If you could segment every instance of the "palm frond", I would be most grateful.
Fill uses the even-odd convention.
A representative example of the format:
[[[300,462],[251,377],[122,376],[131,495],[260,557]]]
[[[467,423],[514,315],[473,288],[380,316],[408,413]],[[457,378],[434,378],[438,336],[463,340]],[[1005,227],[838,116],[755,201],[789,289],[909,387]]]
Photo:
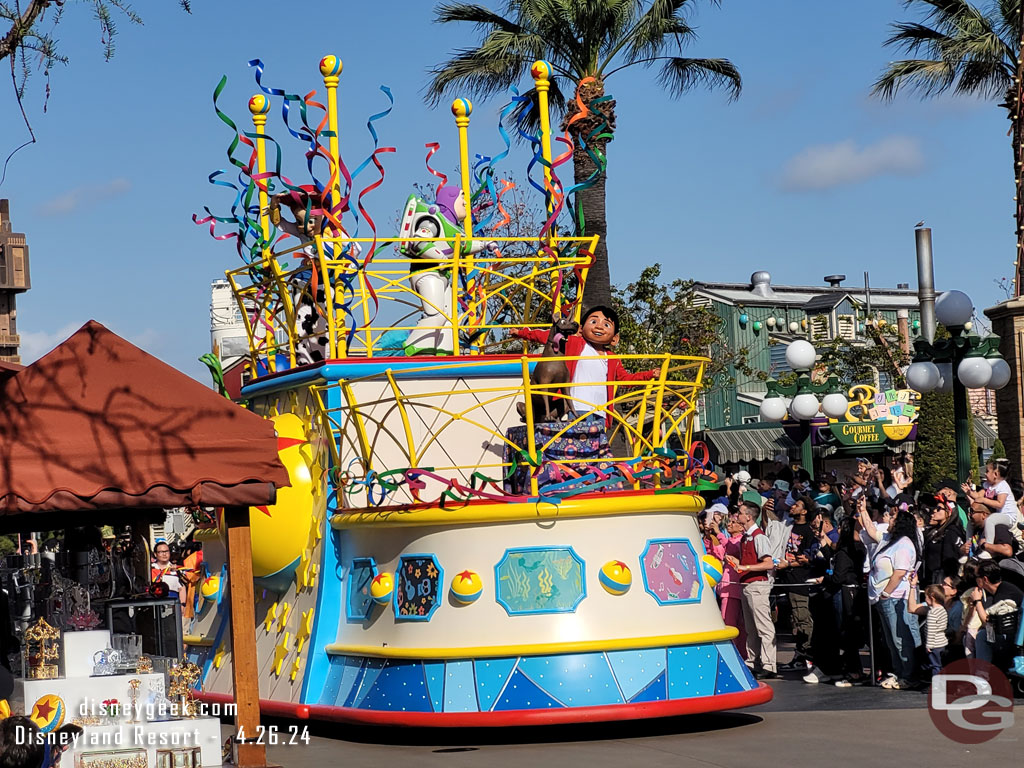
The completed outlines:
[[[445,63],[430,70],[431,79],[425,95],[427,102],[436,107],[446,95],[455,92],[470,96],[487,96],[504,91],[519,80],[524,67],[531,61],[530,56],[512,55],[499,56],[485,51],[483,46],[459,50]]]
[[[527,110],[530,110],[522,124],[524,130],[535,133],[540,128],[538,94],[534,87],[520,94],[528,99],[520,103],[510,114],[513,123],[517,124]],[[553,121],[565,113],[567,102],[563,85],[572,85],[561,78],[553,77],[551,81],[548,97],[549,101],[549,108]],[[515,138],[520,141],[525,141],[517,132]]]
[[[927,60],[904,60],[890,63],[888,68],[873,86],[872,93],[885,100],[892,100],[901,89],[905,88],[925,96],[933,96],[949,89],[955,81],[957,73],[956,66],[945,61]]]
[[[518,33],[524,31],[520,25],[489,9],[480,5],[465,3],[445,3],[437,8],[435,14],[435,23],[467,22],[475,25],[484,31],[499,29],[507,32]]]
[[[658,80],[674,99],[700,86],[710,90],[722,88],[728,89],[730,101],[735,100],[741,94],[742,82],[738,69],[727,59],[715,58],[692,58],[670,57],[662,65]]]
[[[665,51],[667,45],[674,43],[674,50],[680,53],[686,44],[696,37],[696,33],[683,17],[689,0],[655,0],[626,36],[626,58],[631,61],[656,56]]]

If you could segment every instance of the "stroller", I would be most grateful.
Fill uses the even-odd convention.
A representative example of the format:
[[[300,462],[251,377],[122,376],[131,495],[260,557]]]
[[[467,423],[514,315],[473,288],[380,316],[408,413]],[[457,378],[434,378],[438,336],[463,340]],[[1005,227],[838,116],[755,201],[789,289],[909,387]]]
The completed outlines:
[[[1018,695],[1024,695],[1024,604],[1019,609],[1017,615],[1008,615],[1004,621],[1016,620],[1016,631],[1014,639],[1015,654],[1010,667],[1007,671],[1010,678]],[[1004,579],[1024,590],[1024,562],[1014,558],[1007,558],[1000,563]],[[1012,626],[1007,628],[1012,631]]]

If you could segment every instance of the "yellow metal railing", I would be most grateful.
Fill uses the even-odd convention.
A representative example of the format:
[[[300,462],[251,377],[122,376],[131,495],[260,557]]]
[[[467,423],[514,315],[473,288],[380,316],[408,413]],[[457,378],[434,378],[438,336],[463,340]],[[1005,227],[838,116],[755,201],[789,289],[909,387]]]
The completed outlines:
[[[420,367],[413,371],[385,371],[316,388],[333,438],[334,460],[344,498],[338,505],[351,507],[426,502],[450,485],[462,487],[483,475],[496,489],[518,465],[531,464],[530,494],[538,495],[537,469],[546,462],[583,471],[592,466],[641,461],[669,448],[685,451],[690,446],[692,426],[707,359],[664,355],[652,357],[658,365],[651,380],[541,385],[530,381],[530,364],[538,358],[485,359]],[[601,455],[567,459],[551,459],[545,454],[584,422],[603,426],[607,447]],[[569,413],[562,421],[546,423],[543,442],[534,442],[542,415],[534,406],[535,394],[564,402]],[[572,390],[579,386],[613,387],[607,403],[584,403]],[[411,493],[404,484],[411,475],[430,478],[422,493]],[[525,426],[523,444],[510,440],[509,428]],[[639,361],[640,355],[618,355],[602,360]],[[387,478],[376,491],[367,489],[376,478]],[[573,401],[589,410],[573,411]],[[522,420],[516,405],[525,404]],[[568,356],[565,361],[594,359]],[[398,485],[399,491],[388,494],[387,488]],[[640,480],[628,484],[639,490]]]
[[[328,358],[391,356],[404,354],[385,333],[412,331],[421,315],[425,298],[410,285],[410,270],[424,261],[394,254],[391,241],[377,241],[377,252],[365,265],[362,258],[334,257],[355,241],[369,248],[373,238],[317,238],[306,246],[266,255],[262,261],[226,273],[244,316],[253,365],[269,357],[270,370],[274,370],[278,354],[294,368],[298,347],[315,337],[326,336]],[[449,241],[453,257],[431,263],[450,274],[451,311],[429,304],[440,315],[439,325],[425,328],[450,333],[454,354],[478,354],[499,349],[517,328],[549,328],[552,307],[574,297],[585,277],[597,237],[561,237],[553,246],[577,253],[563,258],[536,238],[507,238],[497,240],[499,252],[460,257],[464,241],[462,234]],[[296,307],[305,291],[326,331],[308,333],[296,325]],[[506,245],[526,255],[505,257],[499,249]],[[405,242],[439,242],[439,238],[405,238]],[[581,307],[576,301],[571,312],[578,321]],[[322,301],[312,292],[323,293]],[[472,291],[465,290],[472,280]]]

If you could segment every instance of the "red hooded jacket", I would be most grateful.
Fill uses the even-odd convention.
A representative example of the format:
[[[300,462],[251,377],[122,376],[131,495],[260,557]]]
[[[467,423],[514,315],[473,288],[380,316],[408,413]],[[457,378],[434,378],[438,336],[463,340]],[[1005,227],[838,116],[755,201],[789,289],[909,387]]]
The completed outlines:
[[[642,371],[635,373],[627,372],[617,357],[608,359],[607,388],[607,399],[610,404],[614,400],[614,385],[610,382],[625,381],[647,381],[656,377],[660,371],[654,370]],[[580,357],[585,356],[583,351],[588,342],[580,335],[575,335],[568,338],[565,345],[565,357]],[[514,332],[515,336],[542,344],[547,344],[549,332],[545,330],[520,329]],[[571,382],[575,375],[578,360],[567,360],[566,364]],[[597,350],[599,354],[607,355],[602,350]],[[610,425],[611,419],[610,414],[606,420]],[[613,410],[611,404],[608,409]]]

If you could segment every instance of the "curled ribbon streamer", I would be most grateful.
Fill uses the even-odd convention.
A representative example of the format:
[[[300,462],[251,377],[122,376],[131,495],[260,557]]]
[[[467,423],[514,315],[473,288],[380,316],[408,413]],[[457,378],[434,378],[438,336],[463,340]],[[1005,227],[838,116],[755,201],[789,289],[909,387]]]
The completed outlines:
[[[368,266],[377,250],[377,231],[374,221],[363,205],[363,198],[368,194],[383,184],[385,177],[385,169],[377,157],[382,154],[396,152],[396,147],[380,147],[378,135],[373,123],[391,114],[394,104],[394,100],[391,90],[382,84],[379,89],[388,97],[389,105],[387,109],[370,116],[366,124],[374,143],[374,150],[352,174],[352,180],[356,179],[362,171],[372,163],[379,173],[378,179],[362,189],[356,197],[356,236],[358,235],[359,219],[360,213],[372,231],[372,243],[363,262],[363,268]],[[376,292],[369,280],[366,286],[373,304],[373,308],[369,322],[375,317],[380,305]],[[348,335],[348,343],[351,343],[356,331],[354,328]]]
[[[425,164],[428,172],[432,175],[440,179],[440,183],[436,189],[435,195],[438,192],[447,184],[448,178],[445,174],[432,168],[430,164],[430,159],[440,148],[440,142],[432,142],[424,145],[428,150],[425,160]]]

